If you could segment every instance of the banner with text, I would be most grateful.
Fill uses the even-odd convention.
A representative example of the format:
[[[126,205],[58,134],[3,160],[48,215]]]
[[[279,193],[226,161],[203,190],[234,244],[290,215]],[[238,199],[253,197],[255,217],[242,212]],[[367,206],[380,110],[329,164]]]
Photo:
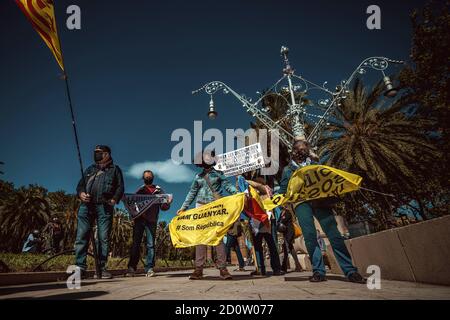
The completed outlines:
[[[244,192],[230,196],[224,197],[194,209],[188,210],[173,218],[169,225],[170,234],[173,246],[177,248],[183,248],[202,244],[213,246],[218,245],[234,222],[238,219],[244,207],[245,196]]]
[[[288,203],[296,203],[315,199],[331,197],[337,197],[345,193],[358,190],[362,179],[360,176],[338,169],[323,165],[310,165],[296,170],[292,175],[289,181],[286,194],[277,194],[263,201],[265,210],[271,210],[276,207]]]
[[[261,168],[265,167],[264,159],[262,149],[260,143],[256,143],[233,151],[222,154],[216,156],[216,164],[214,168],[219,171],[223,172],[225,176],[236,176],[246,172],[252,171]]]

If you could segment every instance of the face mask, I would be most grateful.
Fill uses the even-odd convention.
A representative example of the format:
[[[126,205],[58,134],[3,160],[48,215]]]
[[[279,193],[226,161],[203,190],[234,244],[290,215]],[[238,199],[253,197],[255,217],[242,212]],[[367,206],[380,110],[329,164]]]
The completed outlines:
[[[94,161],[96,162],[100,162],[103,158],[103,153],[101,152],[94,152]]]
[[[308,156],[309,154],[309,150],[302,149],[300,150],[295,150],[293,153],[293,159],[296,160],[301,161],[305,160]]]
[[[144,183],[147,185],[151,185],[153,182],[153,178],[146,178],[145,180],[144,178]]]

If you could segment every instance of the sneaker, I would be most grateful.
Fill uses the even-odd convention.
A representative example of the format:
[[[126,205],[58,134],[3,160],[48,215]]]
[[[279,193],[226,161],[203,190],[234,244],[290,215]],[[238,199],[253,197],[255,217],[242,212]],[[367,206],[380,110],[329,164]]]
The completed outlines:
[[[348,277],[348,280],[351,282],[355,283],[366,284],[367,282],[367,280],[362,277],[358,272],[353,272],[355,273],[351,273]]]
[[[281,270],[275,270],[277,271],[273,271],[272,275],[275,276],[281,276],[285,274],[285,272]]]
[[[221,279],[226,280],[231,280],[232,278],[231,274],[230,274],[226,268],[222,268],[224,269],[220,269],[220,275]]]
[[[233,271],[241,272],[245,272],[248,271],[244,268],[238,268]]]
[[[196,268],[194,271],[189,277],[190,280],[199,280],[203,278],[203,269],[199,268]]]
[[[101,277],[101,279],[112,279],[113,277],[113,276],[110,272],[106,270],[102,270]],[[96,275],[95,273],[94,278],[98,279],[97,273]]]
[[[154,273],[153,269],[149,269],[146,274],[146,277],[154,277],[155,275],[155,271]]]
[[[323,275],[318,272],[314,272],[312,276],[312,277],[309,278],[309,281],[312,282],[321,282],[326,281],[326,279],[325,275]]]
[[[129,267],[125,275],[127,277],[134,277],[136,273],[135,269],[131,267]]]

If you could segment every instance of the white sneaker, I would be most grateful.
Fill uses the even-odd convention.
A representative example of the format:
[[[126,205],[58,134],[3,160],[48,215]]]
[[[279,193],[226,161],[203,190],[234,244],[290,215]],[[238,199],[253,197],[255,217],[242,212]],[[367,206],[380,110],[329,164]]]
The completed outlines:
[[[149,269],[146,274],[146,277],[154,277],[155,275],[155,271],[154,273],[153,269]]]

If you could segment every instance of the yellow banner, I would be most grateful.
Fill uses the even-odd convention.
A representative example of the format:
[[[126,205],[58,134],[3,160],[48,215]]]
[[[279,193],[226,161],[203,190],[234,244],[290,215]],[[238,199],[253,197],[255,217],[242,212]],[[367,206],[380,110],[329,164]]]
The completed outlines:
[[[51,0],[15,0],[19,7],[46,44],[52,52],[62,70],[64,71],[64,67],[59,38],[58,37],[53,1]]]
[[[183,248],[202,244],[213,246],[218,245],[234,222],[238,219],[244,207],[245,195],[243,192],[216,200],[210,203],[194,209],[188,210],[173,218],[169,225],[170,234],[173,246],[177,248]]]
[[[264,200],[264,209],[271,210],[275,207],[289,203],[297,203],[309,200],[330,197],[336,197],[345,193],[358,190],[362,179],[360,176],[327,166],[323,165],[310,165],[299,169],[294,172],[291,177],[288,184],[287,190],[285,195],[277,194],[270,198]]]

